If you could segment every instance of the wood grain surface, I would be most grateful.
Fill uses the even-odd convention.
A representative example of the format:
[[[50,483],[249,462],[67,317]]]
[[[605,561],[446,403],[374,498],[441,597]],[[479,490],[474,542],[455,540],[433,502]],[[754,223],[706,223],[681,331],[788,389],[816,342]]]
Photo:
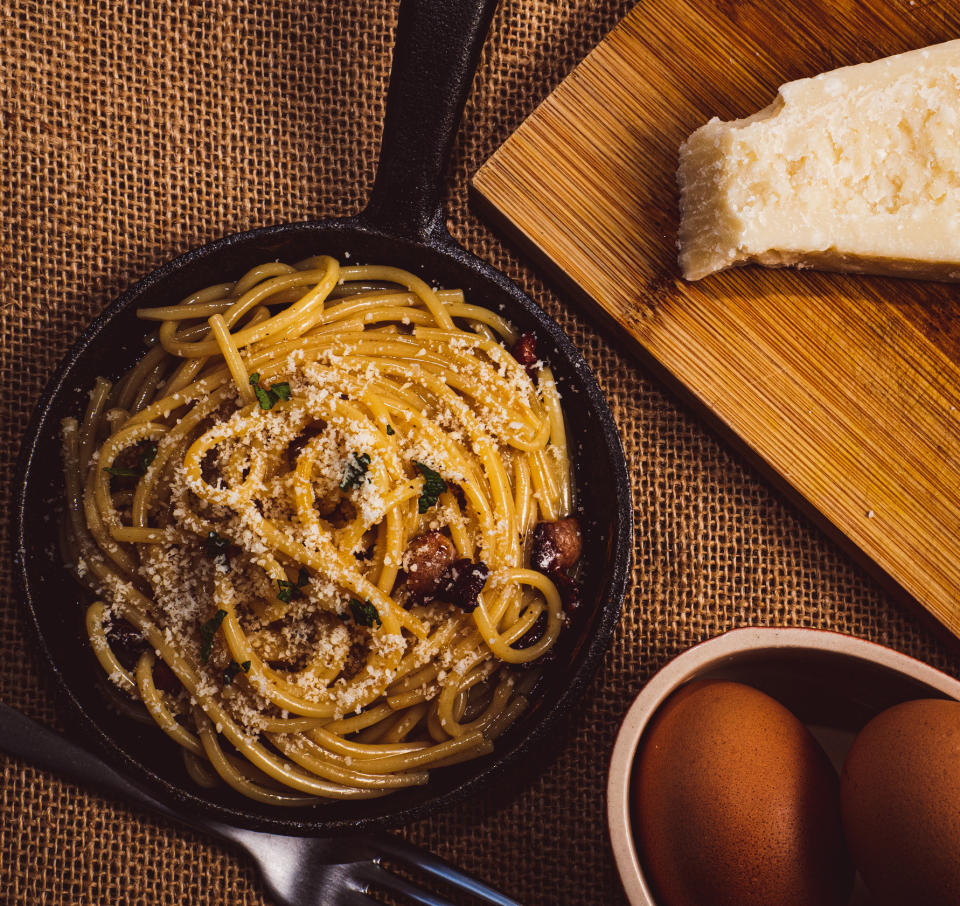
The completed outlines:
[[[477,172],[472,187],[486,207],[576,295],[591,300],[840,532],[948,628],[960,636],[960,323],[957,286],[920,281],[744,267],[688,284],[680,277],[676,259],[678,209],[675,177],[678,144],[712,115],[729,120],[765,107],[783,82],[960,36],[960,4],[841,0],[793,3],[641,1]]]

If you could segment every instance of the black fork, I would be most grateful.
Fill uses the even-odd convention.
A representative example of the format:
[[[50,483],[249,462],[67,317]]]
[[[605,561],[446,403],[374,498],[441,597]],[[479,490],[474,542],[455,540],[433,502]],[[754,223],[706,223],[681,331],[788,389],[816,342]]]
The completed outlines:
[[[59,775],[159,813],[199,831],[227,840],[245,850],[257,865],[268,891],[280,906],[366,906],[380,902],[371,895],[377,892],[388,892],[424,906],[453,906],[451,901],[397,874],[385,865],[394,866],[471,896],[477,901],[495,906],[520,906],[519,903],[429,853],[389,834],[350,836],[334,839],[289,836],[248,830],[209,820],[198,814],[181,814],[153,798],[90,752],[8,706],[0,702],[0,750]]]

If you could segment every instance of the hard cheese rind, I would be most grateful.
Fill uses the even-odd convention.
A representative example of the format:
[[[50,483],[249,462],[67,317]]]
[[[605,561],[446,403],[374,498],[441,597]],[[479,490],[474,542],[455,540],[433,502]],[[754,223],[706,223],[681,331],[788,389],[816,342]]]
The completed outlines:
[[[771,106],[745,119],[723,122],[715,118],[692,134],[680,148],[679,181],[681,193],[680,264],[686,279],[696,280],[723,268],[750,262],[960,281],[960,39],[784,84]]]

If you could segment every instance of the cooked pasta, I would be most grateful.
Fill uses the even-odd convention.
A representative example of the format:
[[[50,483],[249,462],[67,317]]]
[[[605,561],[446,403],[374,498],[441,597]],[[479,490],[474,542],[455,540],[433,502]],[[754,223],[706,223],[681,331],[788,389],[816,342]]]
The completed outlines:
[[[536,360],[531,335],[520,337],[498,313],[467,302],[459,290],[435,290],[411,273],[385,266],[345,266],[325,255],[290,265],[270,261],[235,281],[208,287],[171,306],[141,310],[139,317],[158,326],[142,359],[117,383],[97,380],[82,418],[62,422],[67,514],[63,540],[67,560],[96,597],[85,617],[92,651],[119,692],[140,702],[151,720],[182,749],[188,775],[204,787],[220,781],[262,803],[299,805],[325,798],[367,798],[427,782],[430,770],[489,753],[496,737],[523,711],[534,671],[515,669],[544,656],[560,636],[569,569],[580,553],[562,407],[550,367]]]

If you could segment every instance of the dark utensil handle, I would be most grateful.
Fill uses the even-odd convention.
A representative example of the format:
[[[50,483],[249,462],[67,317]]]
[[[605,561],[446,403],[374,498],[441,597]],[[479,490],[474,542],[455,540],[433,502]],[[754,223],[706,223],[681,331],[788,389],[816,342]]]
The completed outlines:
[[[417,241],[442,241],[447,235],[441,209],[441,180],[497,0],[401,0],[378,169],[369,203],[359,218],[360,224]]]
[[[0,750],[69,779],[114,795],[125,801],[132,801],[168,815],[169,810],[116,772],[96,756],[53,731],[27,717],[20,712],[0,702]]]
[[[469,893],[492,906],[521,906],[521,904],[432,854],[413,845],[398,837],[386,834],[370,838],[369,849],[379,857],[420,871]]]

